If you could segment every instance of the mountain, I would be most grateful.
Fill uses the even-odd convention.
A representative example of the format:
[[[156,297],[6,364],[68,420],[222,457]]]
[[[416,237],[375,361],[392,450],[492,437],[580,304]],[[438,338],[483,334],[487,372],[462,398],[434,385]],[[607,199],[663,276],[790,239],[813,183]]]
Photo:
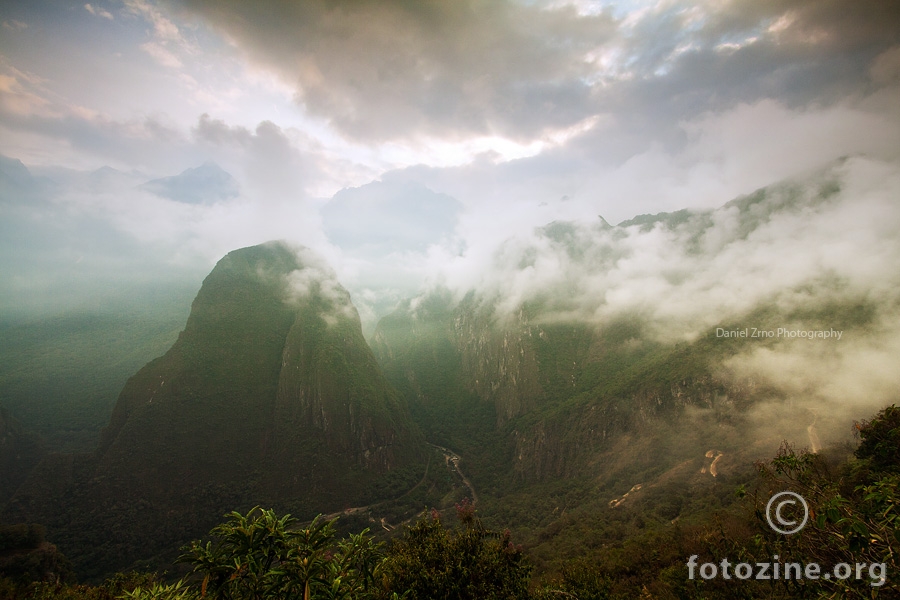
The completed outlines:
[[[512,530],[541,572],[560,570],[568,559],[592,560],[622,543],[703,520],[735,502],[734,489],[752,480],[755,460],[769,459],[784,439],[813,451],[850,437],[846,425],[895,400],[900,308],[895,201],[865,175],[875,165],[852,158],[799,181],[782,182],[709,210],[643,215],[619,224],[556,221],[509,239],[484,261],[471,289],[435,288],[407,301],[378,323],[369,347],[363,339],[356,310],[326,264],[309,251],[275,243],[234,251],[219,262],[198,292],[184,329],[169,351],[140,370],[123,388],[96,454],[49,456],[35,468],[0,515],[5,522],[46,522],[51,537],[86,576],[133,564],[165,565],[180,543],[205,532],[222,513],[261,504],[310,518],[318,512],[342,511],[360,527],[379,522],[386,533],[410,518],[401,503],[446,508],[468,495],[489,527]]]
[[[208,162],[196,168],[189,168],[178,175],[151,180],[138,187],[157,195],[175,201],[192,204],[211,204],[232,199],[238,196],[240,192],[238,183],[230,174],[214,163]]]
[[[146,365],[128,381],[120,395],[96,453],[88,455],[53,455],[39,465],[6,508],[4,522],[45,522],[52,537],[82,574],[93,575],[168,551],[205,531],[226,511],[258,505],[277,506],[304,517],[401,494],[388,483],[400,472],[424,470],[421,439],[402,400],[385,380],[361,332],[359,319],[348,295],[325,264],[310,251],[272,243],[231,252],[221,260],[203,282],[184,329],[168,353]]]
[[[4,187],[4,196],[10,191],[17,189],[26,189],[34,184],[32,176],[29,170],[20,160],[7,157],[0,155],[0,180]]]
[[[46,177],[34,176],[31,172],[20,160],[0,155],[0,209],[5,213],[12,210],[18,205],[41,204],[45,201],[49,191],[54,185]],[[6,218],[10,218],[7,213]]]
[[[747,404],[750,391],[715,379],[710,357],[734,353],[733,346],[706,339],[694,344],[669,345],[647,341],[639,345],[640,323],[623,320],[599,327],[584,323],[544,322],[538,309],[525,306],[511,318],[500,320],[491,303],[479,303],[473,293],[454,305],[446,295],[435,295],[412,310],[399,311],[379,324],[372,345],[389,379],[407,397],[414,415],[430,439],[459,451],[471,466],[476,487],[501,494],[520,485],[586,476],[605,478],[607,485],[621,471],[651,468],[660,471],[691,455],[700,458],[711,441],[681,437],[677,453],[662,451],[659,425],[674,421],[689,406],[708,409]],[[617,453],[615,465],[598,464],[598,458]],[[657,446],[651,456],[640,452],[639,447]]]
[[[885,293],[885,280],[896,281],[889,260],[872,253],[863,272],[858,261],[830,254],[833,247],[859,253],[859,231],[887,210],[885,197],[846,193],[851,184],[839,163],[802,181],[782,182],[737,199],[714,210],[643,215],[621,224],[554,222],[507,243],[495,255],[477,287],[464,292],[437,288],[407,302],[378,323],[371,345],[387,377],[405,398],[427,438],[456,452],[480,497],[479,510],[494,527],[508,527],[521,539],[540,568],[583,556],[652,525],[662,527],[734,501],[733,488],[752,479],[754,461],[774,456],[782,440],[813,449],[850,438],[844,423],[893,401],[879,380],[896,379],[889,366],[900,321],[896,294]]]

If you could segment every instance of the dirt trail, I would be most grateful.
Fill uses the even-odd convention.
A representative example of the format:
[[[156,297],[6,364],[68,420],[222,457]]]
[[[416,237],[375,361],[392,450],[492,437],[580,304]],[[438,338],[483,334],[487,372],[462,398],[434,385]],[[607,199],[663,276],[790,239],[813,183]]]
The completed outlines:
[[[445,458],[445,462],[449,466],[450,464],[460,477],[465,486],[468,488],[471,494],[472,506],[476,505],[478,501],[478,497],[473,485],[460,469],[459,465],[461,458],[455,453],[444,447],[429,443],[429,445],[441,451]]]
[[[444,455],[446,467],[453,469],[459,476],[463,483],[468,489],[471,495],[472,505],[477,504],[478,500],[477,494],[473,485],[461,470],[459,466],[461,459],[459,455],[444,447],[429,443],[428,445],[440,451]],[[325,521],[339,517],[368,511],[388,501],[382,501],[369,505],[349,508],[322,516]],[[414,486],[398,497],[393,500],[397,500],[408,495],[423,484],[427,478],[430,466],[430,458],[425,471],[421,480]],[[390,531],[396,527],[386,523],[385,519],[381,519],[381,525],[385,530]]]
[[[398,497],[391,500],[383,500],[373,504],[362,506],[349,508],[322,516],[325,521],[339,517],[367,511],[381,504],[401,499],[407,496],[422,485],[426,481],[430,467],[431,459],[429,458],[424,474],[418,483]],[[385,527],[384,520],[382,518],[382,527]]]

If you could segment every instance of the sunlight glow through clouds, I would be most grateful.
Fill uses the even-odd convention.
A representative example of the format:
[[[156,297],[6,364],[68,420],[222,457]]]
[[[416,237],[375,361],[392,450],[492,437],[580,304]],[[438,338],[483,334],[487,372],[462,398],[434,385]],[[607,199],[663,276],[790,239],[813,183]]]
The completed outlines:
[[[571,139],[590,131],[604,120],[600,115],[589,117],[570,127],[549,131],[537,139],[524,143],[499,136],[474,137],[457,141],[429,138],[420,143],[404,144],[386,143],[380,147],[378,153],[391,168],[402,168],[424,163],[432,167],[442,168],[467,165],[480,156],[486,156],[495,164],[536,156],[550,149],[562,146]]]
[[[89,213],[160,260],[197,254],[205,261],[235,244],[250,244],[285,236],[328,254],[338,272],[377,273],[394,294],[436,267],[463,270],[469,258],[489,256],[504,240],[559,218],[594,223],[600,214],[615,223],[646,212],[718,207],[736,196],[822,166],[843,156],[865,154],[879,160],[898,161],[900,33],[895,13],[877,0],[798,0],[789,7],[750,0],[566,1],[428,2],[429,10],[413,10],[403,0],[348,4],[336,11],[329,1],[240,0],[84,0],[68,4],[8,3],[0,7],[0,154],[42,172],[67,174],[55,203],[97,207],[67,183],[105,166],[151,178],[173,177],[211,161],[238,181],[241,196],[198,208],[152,198],[127,188],[104,197],[113,208]],[[376,202],[373,190],[415,189],[452,198],[463,207],[452,233],[385,263],[343,253],[321,230],[321,211],[347,188],[359,188],[360,201]],[[397,210],[391,223],[408,226]],[[157,234],[140,230],[151,223]]]

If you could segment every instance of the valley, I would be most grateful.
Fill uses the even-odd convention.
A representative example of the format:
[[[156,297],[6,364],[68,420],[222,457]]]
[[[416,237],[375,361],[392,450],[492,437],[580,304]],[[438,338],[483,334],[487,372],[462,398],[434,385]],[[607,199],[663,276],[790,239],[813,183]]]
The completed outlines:
[[[900,5],[897,0],[93,0],[62,2],[12,0],[0,11],[0,600],[889,600],[900,597]],[[760,563],[778,576],[756,579]]]
[[[669,234],[670,252],[693,258],[700,273],[774,221],[794,218],[798,211],[831,210],[832,191],[802,196],[786,184],[732,202],[719,209],[738,225],[721,231],[716,213],[660,214],[617,226],[554,222],[536,230],[532,246],[518,247],[497,260],[516,262],[516,273],[530,273],[542,252],[571,265],[551,272],[557,283],[528,291],[510,306],[508,290],[491,286],[463,291],[437,286],[401,303],[364,338],[357,308],[325,260],[307,248],[276,242],[234,250],[220,260],[201,285],[183,327],[162,355],[149,361],[125,382],[96,447],[70,453],[57,437],[49,447],[6,416],[3,476],[10,486],[0,511],[2,522],[40,523],[80,576],[96,582],[115,570],[176,568],[177,548],[207,531],[220,515],[263,505],[308,522],[322,514],[346,535],[367,529],[379,540],[398,539],[428,514],[457,524],[456,511],[474,510],[486,528],[510,532],[525,548],[537,585],[555,581],[577,565],[611,565],[612,555],[634,553],[635,544],[664,544],[719,520],[741,521],[741,491],[759,486],[757,465],[777,455],[786,440],[813,453],[847,457],[853,440],[847,422],[891,399],[871,385],[872,397],[840,405],[833,389],[808,375],[817,363],[838,372],[889,345],[896,305],[867,295],[830,276],[770,292],[715,317],[687,302],[676,317],[666,316],[667,303],[617,311],[576,291],[590,279],[599,282],[628,257],[632,237]],[[761,330],[840,331],[841,337],[720,335],[722,331],[744,331],[743,322]],[[688,274],[668,292],[673,303],[694,284]],[[148,342],[163,343],[167,329],[133,334]],[[719,246],[697,255],[713,239]]]

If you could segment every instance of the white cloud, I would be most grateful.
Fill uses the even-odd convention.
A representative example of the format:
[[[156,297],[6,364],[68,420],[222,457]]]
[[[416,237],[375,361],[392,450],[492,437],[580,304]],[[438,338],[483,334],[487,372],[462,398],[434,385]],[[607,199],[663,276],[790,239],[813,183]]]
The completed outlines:
[[[13,19],[9,20],[4,20],[2,24],[3,28],[11,31],[15,31],[27,29],[29,27],[26,23]]]
[[[666,340],[691,339],[713,325],[740,316],[762,303],[775,302],[786,309],[803,300],[792,291],[810,285],[826,296],[861,299],[873,296],[885,302],[900,300],[900,280],[892,266],[900,260],[900,209],[894,200],[900,192],[900,169],[895,164],[857,157],[799,182],[775,186],[754,202],[754,197],[724,207],[709,213],[698,213],[678,224],[607,228],[598,221],[563,224],[519,234],[498,246],[474,242],[462,257],[446,263],[443,282],[461,293],[473,288],[512,312],[526,300],[544,300],[549,314],[601,323],[632,312],[642,316],[656,335]],[[830,280],[840,282],[837,290],[827,291]]]
[[[96,7],[89,3],[88,3],[83,6],[90,14],[104,18],[110,20],[114,20],[114,16],[108,11],[100,7]]]
[[[141,45],[141,49],[151,56],[164,67],[178,69],[183,68],[183,63],[170,51],[162,45],[156,42],[151,41]]]
[[[154,37],[161,42],[171,42],[183,44],[185,42],[177,25],[171,20],[155,5],[145,0],[124,0],[125,7],[133,14],[141,16],[152,24]]]

